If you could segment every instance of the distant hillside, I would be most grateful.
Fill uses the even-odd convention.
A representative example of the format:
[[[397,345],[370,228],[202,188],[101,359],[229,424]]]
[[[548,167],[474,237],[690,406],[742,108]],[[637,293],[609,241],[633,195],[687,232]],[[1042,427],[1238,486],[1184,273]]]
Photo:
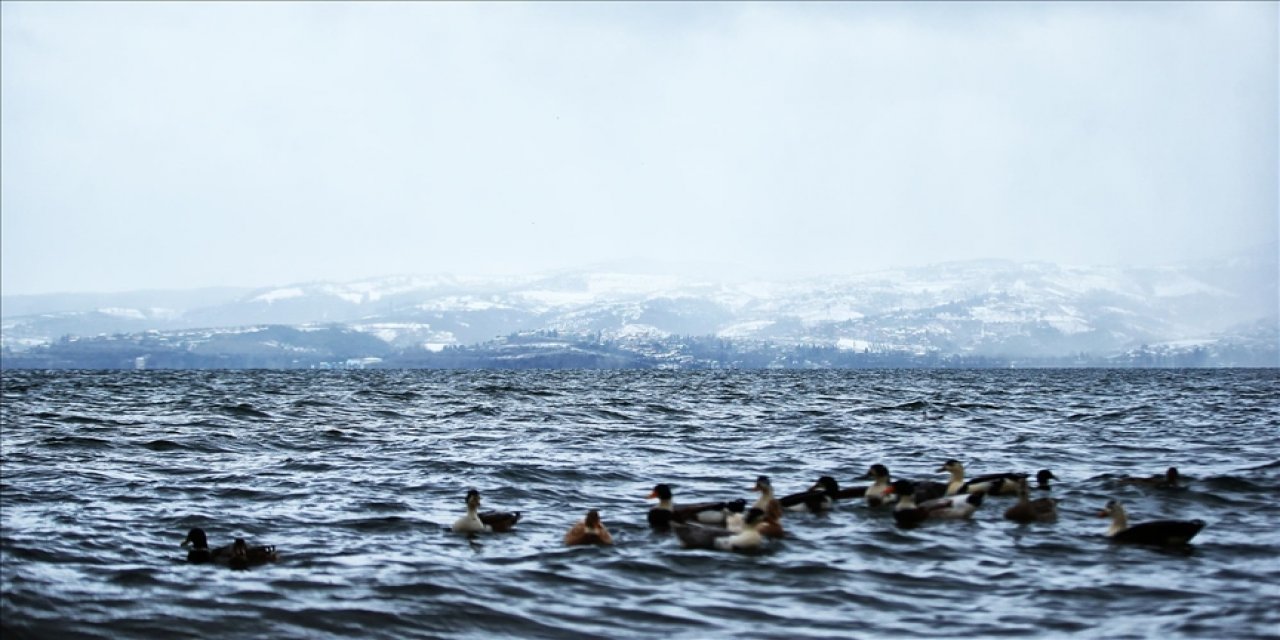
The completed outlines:
[[[219,366],[212,353],[227,354],[223,367],[248,357],[241,340],[272,345],[253,348],[263,366],[373,366],[500,366],[499,353],[527,340],[519,336],[555,336],[557,357],[532,358],[549,366],[747,366],[706,356],[704,346],[714,343],[755,366],[855,366],[875,362],[897,366],[936,366],[956,362],[1043,365],[1151,363],[1155,366],[1280,366],[1276,266],[1264,259],[1150,268],[1078,267],[996,261],[967,262],[846,276],[786,281],[709,281],[643,274],[578,272],[520,278],[396,277],[341,283],[308,283],[254,291],[219,290],[104,296],[3,298],[3,366],[145,366]],[[96,358],[114,348],[123,359],[112,365]],[[795,355],[805,351],[829,355],[807,361]],[[249,338],[265,331],[274,332],[272,340]]]

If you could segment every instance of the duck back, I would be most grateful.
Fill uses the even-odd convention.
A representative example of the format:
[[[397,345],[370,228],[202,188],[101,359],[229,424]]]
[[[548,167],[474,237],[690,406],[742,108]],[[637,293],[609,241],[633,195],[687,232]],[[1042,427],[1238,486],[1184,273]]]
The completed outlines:
[[[521,512],[501,512],[492,511],[479,514],[479,518],[484,525],[494,532],[504,532],[509,531],[514,528],[521,518]]]
[[[1146,522],[1134,525],[1115,534],[1112,538],[1115,542],[1171,547],[1181,546],[1186,544],[1199,533],[1206,523],[1201,520],[1197,519],[1188,521],[1166,520]]]

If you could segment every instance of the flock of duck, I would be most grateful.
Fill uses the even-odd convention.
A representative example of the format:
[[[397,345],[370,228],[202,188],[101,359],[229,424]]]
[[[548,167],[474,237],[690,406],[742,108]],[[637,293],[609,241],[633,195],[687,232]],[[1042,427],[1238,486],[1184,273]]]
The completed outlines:
[[[654,531],[673,532],[684,547],[749,552],[764,547],[767,539],[784,537],[783,516],[786,511],[821,513],[831,510],[840,501],[860,500],[873,509],[889,508],[898,527],[914,527],[930,519],[969,519],[989,496],[1016,496],[1016,502],[1005,510],[1003,518],[1020,523],[1053,522],[1058,518],[1057,499],[1046,497],[1031,499],[1030,473],[989,474],[966,480],[964,466],[955,459],[945,461],[937,471],[950,473],[949,482],[893,480],[886,465],[873,464],[864,478],[872,481],[866,486],[842,489],[834,478],[825,475],[806,491],[776,498],[769,477],[760,475],[751,489],[761,495],[748,507],[746,499],[690,504],[675,504],[670,485],[657,484],[648,498],[659,500],[648,512],[648,524]],[[1097,514],[1112,519],[1105,536],[1115,542],[1182,548],[1206,525],[1202,520],[1159,520],[1130,525],[1122,504],[1111,499]],[[195,563],[217,562],[239,570],[279,559],[273,545],[251,546],[241,537],[231,544],[211,549],[203,529],[192,528],[181,546],[190,546],[187,561]],[[467,535],[511,531],[521,519],[520,512],[480,511],[481,494],[473,488],[466,493],[466,513],[452,524],[451,532]],[[598,511],[592,509],[564,535],[564,545],[610,545],[614,542]],[[1173,467],[1158,476],[1118,479],[1119,483],[1166,489],[1180,488],[1178,470]],[[1035,473],[1035,491],[1049,491],[1056,476],[1047,469]]]

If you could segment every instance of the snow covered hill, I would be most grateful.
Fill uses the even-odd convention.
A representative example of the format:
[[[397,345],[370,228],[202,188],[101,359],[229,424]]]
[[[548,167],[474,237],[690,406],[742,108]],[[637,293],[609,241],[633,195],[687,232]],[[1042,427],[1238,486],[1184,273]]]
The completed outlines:
[[[3,347],[16,353],[66,337],[278,325],[340,325],[376,337],[393,349],[438,351],[451,346],[472,345],[515,334],[547,331],[627,344],[692,336],[788,346],[809,345],[859,353],[887,352],[1000,357],[1061,357],[1079,354],[1102,356],[1155,348],[1187,348],[1233,340],[1274,353],[1277,346],[1266,341],[1267,327],[1277,327],[1277,273],[1265,260],[1239,260],[1219,263],[1146,268],[1078,267],[996,261],[954,263],[845,276],[786,281],[716,281],[637,273],[577,272],[510,278],[400,276],[340,283],[299,283],[192,304],[188,297],[177,304],[135,308],[99,300],[95,308],[41,312],[38,297],[4,300]],[[10,307],[24,310],[22,315],[7,315]]]

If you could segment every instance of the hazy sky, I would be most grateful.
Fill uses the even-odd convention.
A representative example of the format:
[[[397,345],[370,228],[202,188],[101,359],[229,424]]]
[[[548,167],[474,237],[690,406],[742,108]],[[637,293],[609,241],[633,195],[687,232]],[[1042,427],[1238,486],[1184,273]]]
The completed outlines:
[[[379,3],[3,3],[0,286],[6,294],[234,285],[253,286],[395,274],[534,272],[633,258],[720,265],[752,274],[844,273],[973,258],[1035,259],[1070,264],[1152,264],[1228,255],[1278,238],[1278,3],[793,4]]]

